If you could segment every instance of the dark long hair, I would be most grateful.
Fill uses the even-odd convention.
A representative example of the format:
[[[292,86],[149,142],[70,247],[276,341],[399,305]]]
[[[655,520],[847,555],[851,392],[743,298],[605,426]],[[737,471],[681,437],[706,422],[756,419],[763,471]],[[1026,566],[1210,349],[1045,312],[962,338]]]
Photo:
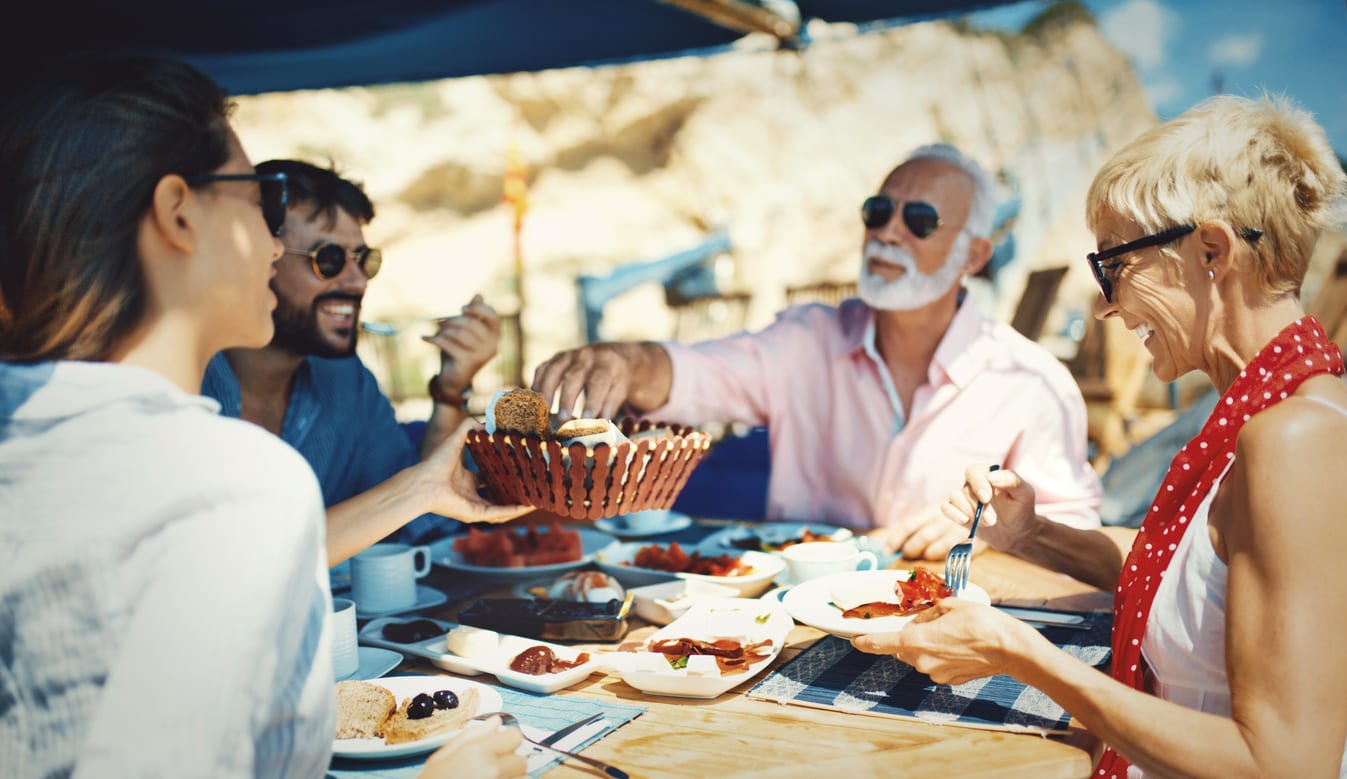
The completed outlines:
[[[168,60],[114,55],[86,55],[63,60],[6,97],[0,109],[0,303],[0,359],[21,362],[61,359],[104,361],[145,318],[148,294],[138,251],[138,229],[151,204],[154,189],[163,176],[175,173],[187,176],[208,173],[224,165],[230,155],[228,115],[232,107],[223,89],[189,64]]]

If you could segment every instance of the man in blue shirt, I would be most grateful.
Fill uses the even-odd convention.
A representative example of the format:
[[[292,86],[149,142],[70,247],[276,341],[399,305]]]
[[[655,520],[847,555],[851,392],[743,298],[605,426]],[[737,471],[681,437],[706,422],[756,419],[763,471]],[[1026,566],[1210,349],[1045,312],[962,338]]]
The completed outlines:
[[[277,298],[274,339],[263,349],[233,349],[216,355],[207,367],[202,392],[220,402],[223,414],[254,422],[282,438],[304,456],[318,476],[327,510],[329,564],[333,565],[390,534],[398,541],[419,542],[454,529],[455,521],[434,515],[449,488],[445,478],[462,449],[466,401],[474,374],[495,354],[501,325],[494,311],[477,295],[459,315],[442,321],[436,334],[425,339],[441,349],[441,372],[429,381],[434,407],[418,451],[398,425],[391,405],[355,352],[361,302],[369,279],[377,273],[382,258],[379,250],[366,246],[362,229],[375,216],[372,204],[359,186],[331,170],[292,160],[273,160],[256,165],[257,173],[285,173],[290,201],[283,238],[285,249],[270,285]],[[496,518],[485,500],[465,522]]]

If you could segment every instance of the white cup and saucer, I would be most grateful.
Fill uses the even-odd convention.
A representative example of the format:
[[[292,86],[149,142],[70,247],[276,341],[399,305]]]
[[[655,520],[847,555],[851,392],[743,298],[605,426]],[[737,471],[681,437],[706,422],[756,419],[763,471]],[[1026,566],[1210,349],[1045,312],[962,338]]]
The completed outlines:
[[[365,619],[432,607],[447,602],[447,595],[432,587],[418,585],[417,580],[429,573],[431,566],[431,552],[428,546],[413,546],[397,543],[379,543],[371,546],[351,558],[351,597],[354,601],[360,618]]]
[[[793,585],[823,576],[860,570],[877,570],[879,561],[874,553],[858,549],[854,544],[829,541],[820,541],[794,544],[784,549],[781,553],[786,562],[788,576]]]

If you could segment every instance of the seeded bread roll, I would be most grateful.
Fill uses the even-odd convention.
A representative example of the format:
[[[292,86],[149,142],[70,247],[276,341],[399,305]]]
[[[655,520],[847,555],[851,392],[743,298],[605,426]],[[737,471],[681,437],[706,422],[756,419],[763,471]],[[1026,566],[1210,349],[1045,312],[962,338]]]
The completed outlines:
[[[527,389],[516,389],[507,393],[496,401],[494,409],[495,430],[543,438],[551,438],[551,429],[549,417],[549,405],[543,394]]]
[[[396,700],[390,691],[380,686],[363,681],[344,681],[336,684],[336,691],[338,711],[336,738],[378,738],[378,731],[396,707]]]
[[[384,736],[386,744],[391,745],[419,740],[435,734],[459,728],[478,712],[478,695],[475,689],[469,688],[458,694],[459,705],[451,709],[435,709],[431,716],[418,719],[409,719],[406,714],[412,698],[406,698],[380,729],[380,735]]]

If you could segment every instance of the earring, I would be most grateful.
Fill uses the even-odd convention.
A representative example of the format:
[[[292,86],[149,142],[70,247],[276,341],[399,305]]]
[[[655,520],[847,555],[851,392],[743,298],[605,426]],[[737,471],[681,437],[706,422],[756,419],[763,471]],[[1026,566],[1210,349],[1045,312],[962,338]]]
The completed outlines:
[[[1209,269],[1208,274],[1209,280],[1214,282],[1214,271]]]

